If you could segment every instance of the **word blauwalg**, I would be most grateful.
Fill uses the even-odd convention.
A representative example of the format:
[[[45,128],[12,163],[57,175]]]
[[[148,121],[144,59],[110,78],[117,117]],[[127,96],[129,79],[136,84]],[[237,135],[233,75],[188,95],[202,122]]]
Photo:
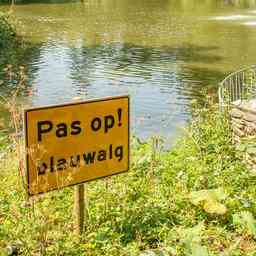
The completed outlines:
[[[88,165],[96,164],[97,162],[101,162],[109,160],[117,160],[118,162],[122,161],[124,153],[123,146],[121,145],[115,147],[114,148],[112,144],[110,144],[107,149],[101,149],[97,151],[91,151],[78,154],[70,156],[71,157],[61,158],[56,158],[55,156],[51,156],[48,161],[43,162],[39,162],[37,165],[37,169],[38,175],[43,175],[49,172],[62,171],[71,168],[77,168]]]

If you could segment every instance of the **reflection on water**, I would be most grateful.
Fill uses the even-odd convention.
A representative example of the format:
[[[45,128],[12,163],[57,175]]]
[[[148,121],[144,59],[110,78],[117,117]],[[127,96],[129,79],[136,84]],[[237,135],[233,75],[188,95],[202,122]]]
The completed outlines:
[[[26,37],[37,49],[27,53],[26,58],[20,61],[28,67],[33,96],[30,103],[34,105],[52,104],[70,101],[73,97],[78,96],[84,99],[113,95],[126,94],[132,95],[132,126],[135,133],[144,138],[156,133],[174,139],[180,128],[184,127],[190,116],[190,103],[193,98],[201,99],[206,91],[216,91],[218,82],[230,71],[255,63],[255,46],[256,32],[252,29],[256,21],[256,1],[236,1],[210,0],[206,1],[188,0],[139,0],[84,0],[83,2],[61,1],[35,1],[15,6],[14,12],[24,25]],[[7,10],[8,6],[2,6],[0,9]]]
[[[254,16],[244,15],[232,15],[228,16],[219,16],[211,18],[214,20],[220,20],[222,21],[225,20],[223,21],[228,20],[232,21],[239,20],[244,20],[254,18]]]
[[[256,26],[256,21],[249,21],[251,22],[247,22],[243,23],[244,25],[251,26]]]

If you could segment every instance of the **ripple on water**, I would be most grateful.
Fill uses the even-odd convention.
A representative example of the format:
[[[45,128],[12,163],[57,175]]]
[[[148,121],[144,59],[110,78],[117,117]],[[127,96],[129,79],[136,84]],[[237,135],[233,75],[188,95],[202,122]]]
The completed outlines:
[[[228,73],[243,65],[247,65],[254,62],[254,54],[256,50],[255,41],[256,32],[251,29],[245,29],[245,24],[253,29],[256,24],[256,3],[249,8],[239,4],[234,6],[232,1],[225,1],[225,6],[217,4],[220,0],[197,1],[147,0],[133,1],[129,0],[89,1],[73,3],[66,1],[60,5],[58,0],[51,0],[51,4],[28,3],[16,5],[15,14],[21,19],[28,37],[37,45],[35,51],[26,53],[26,61],[30,74],[30,82],[33,93],[30,100],[33,105],[45,105],[67,102],[79,95],[82,99],[97,98],[112,95],[131,94],[131,118],[137,122],[132,122],[133,131],[140,137],[146,137],[156,133],[166,137],[175,138],[180,127],[184,127],[191,114],[191,99],[197,99],[204,98],[204,93],[210,88],[217,88],[217,83]]]

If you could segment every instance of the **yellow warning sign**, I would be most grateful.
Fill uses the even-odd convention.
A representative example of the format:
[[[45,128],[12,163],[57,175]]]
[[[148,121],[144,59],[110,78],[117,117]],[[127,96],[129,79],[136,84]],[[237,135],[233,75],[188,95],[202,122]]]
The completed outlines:
[[[93,100],[82,102],[29,109],[25,110],[24,116],[25,124],[26,152],[26,158],[28,191],[29,195],[34,195],[69,186],[127,171],[129,168],[129,96],[116,97]]]

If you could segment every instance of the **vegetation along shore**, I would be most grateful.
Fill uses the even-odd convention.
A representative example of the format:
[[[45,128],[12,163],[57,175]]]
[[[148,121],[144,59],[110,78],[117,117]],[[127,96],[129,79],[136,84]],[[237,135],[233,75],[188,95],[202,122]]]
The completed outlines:
[[[26,67],[22,65],[22,59],[34,46],[24,41],[11,14],[0,13],[0,87],[1,91],[0,106],[1,113],[0,126],[0,255],[40,255],[59,256],[63,255],[114,256],[249,256],[256,256],[256,173],[246,166],[243,155],[233,144],[228,112],[218,110],[219,106],[207,97],[201,97],[200,102],[194,99],[190,104],[191,116],[190,121],[181,135],[170,149],[166,150],[160,137],[155,136],[143,143],[135,136],[131,138],[130,145],[131,152],[130,170],[123,174],[85,183],[85,219],[83,235],[74,234],[73,204],[74,200],[74,187],[69,187],[28,198],[26,191],[24,160],[24,140],[22,132],[22,109],[24,105],[23,96],[29,98],[29,90],[23,90],[27,83]],[[133,54],[140,61],[138,67],[143,66],[145,78],[151,77],[146,67],[157,62],[154,58],[159,55],[164,59],[178,59],[171,54],[182,52],[181,61],[193,62],[192,57],[198,58],[197,51],[209,51],[201,47],[195,47],[193,54],[188,54],[188,48],[157,48],[153,55],[148,54],[153,51],[149,46],[144,52],[136,45],[126,49],[133,51],[124,61],[131,63],[130,59]],[[113,158],[121,161],[124,156],[123,147],[110,143],[107,148],[98,152],[83,152],[76,156],[76,162],[91,163],[95,161],[106,161]],[[90,54],[92,62],[100,49],[93,50],[73,48],[72,56],[85,71],[83,57],[76,58],[76,53]],[[43,176],[46,169],[54,169],[53,164],[59,159],[51,157],[39,170]],[[219,61],[220,57],[213,56],[207,60],[206,55],[201,54],[205,64]],[[199,87],[199,76],[195,75],[192,79],[195,87]],[[165,75],[167,70],[165,60],[160,64]],[[118,47],[118,52],[104,55],[109,56],[122,52]],[[180,79],[186,84],[188,75]],[[175,81],[179,81],[178,76],[171,76]],[[115,74],[122,77],[120,69]],[[67,47],[61,48],[63,55]],[[50,18],[43,22],[53,22]],[[60,16],[58,21],[65,22]],[[161,74],[155,71],[157,78]],[[46,48],[41,48],[43,54]],[[210,47],[211,52],[216,48]],[[162,14],[156,17],[161,19]]]
[[[255,202],[255,174],[246,168],[242,162],[239,154],[232,145],[228,120],[223,113],[219,113],[217,106],[211,105],[194,111],[193,120],[178,143],[169,151],[164,151],[157,138],[142,145],[136,138],[132,139],[131,169],[128,173],[86,184],[86,221],[84,234],[79,238],[74,235],[73,230],[72,214],[73,190],[69,188],[28,199],[25,192],[23,180],[18,170],[19,155],[15,149],[10,150],[7,156],[1,159],[0,184],[1,188],[0,245],[3,253],[17,251],[23,255],[169,255],[255,255],[256,245],[255,241],[256,229],[254,216],[256,211]]]

